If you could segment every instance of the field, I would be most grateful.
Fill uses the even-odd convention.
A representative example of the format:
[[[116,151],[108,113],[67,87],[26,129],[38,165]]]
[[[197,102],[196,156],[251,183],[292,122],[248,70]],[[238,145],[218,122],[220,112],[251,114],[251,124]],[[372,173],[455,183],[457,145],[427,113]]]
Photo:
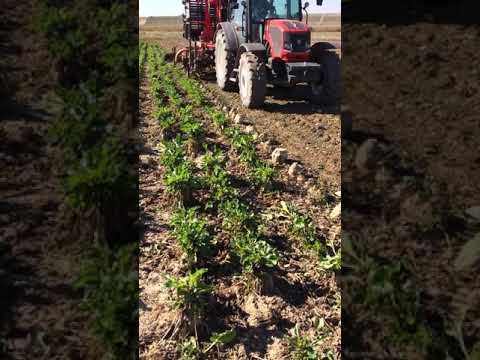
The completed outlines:
[[[149,17],[147,18],[140,18],[140,37],[145,40],[149,40],[161,42],[164,47],[177,46],[184,43],[182,36],[182,17]],[[309,20],[309,24],[313,29],[312,41],[331,41],[340,44],[341,40],[341,17],[337,14],[327,14],[323,15],[315,14],[311,14]]]
[[[140,275],[140,359],[304,359],[318,358],[335,359],[340,357],[340,292],[335,279],[341,263],[340,242],[340,129],[339,109],[317,107],[304,100],[307,89],[301,87],[290,93],[269,89],[265,107],[259,111],[240,108],[238,94],[219,92],[214,81],[188,79],[184,71],[165,61],[165,53],[183,44],[177,17],[160,20],[141,19],[141,49],[139,63],[142,72],[140,88],[141,134],[144,145],[141,157],[140,180],[140,208],[144,233],[141,244]],[[339,23],[328,24],[334,30],[321,35],[339,41]]]

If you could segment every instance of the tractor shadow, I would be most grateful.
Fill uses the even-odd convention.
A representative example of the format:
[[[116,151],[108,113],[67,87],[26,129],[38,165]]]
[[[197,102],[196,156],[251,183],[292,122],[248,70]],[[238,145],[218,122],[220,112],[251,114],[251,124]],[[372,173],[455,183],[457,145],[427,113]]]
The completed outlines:
[[[340,106],[329,106],[329,107],[317,105],[310,102],[311,94],[310,86],[306,84],[300,84],[292,88],[286,88],[268,85],[267,89],[266,100],[261,110],[270,113],[295,114],[302,115],[321,114],[340,115]],[[214,74],[209,76],[203,76],[199,79],[213,86],[216,86],[216,79]],[[238,91],[227,92],[228,96],[237,96],[240,102],[239,96]]]
[[[326,114],[337,115],[341,112],[339,106],[322,106],[314,104],[310,101],[311,97],[311,90],[309,85],[303,84],[299,84],[292,88],[287,88],[272,86],[267,87],[267,96],[265,104],[263,108],[264,111],[273,113],[294,114],[298,114],[307,115],[319,113]]]

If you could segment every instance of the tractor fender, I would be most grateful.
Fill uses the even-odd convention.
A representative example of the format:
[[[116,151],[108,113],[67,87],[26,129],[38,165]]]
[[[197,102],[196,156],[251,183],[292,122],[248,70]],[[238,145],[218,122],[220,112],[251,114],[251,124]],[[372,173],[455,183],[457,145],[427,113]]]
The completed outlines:
[[[323,53],[325,51],[336,50],[336,46],[329,42],[317,42],[311,46],[311,53],[312,61],[317,62],[320,57]]]
[[[226,44],[226,49],[229,50],[233,51],[237,51],[237,50],[239,46],[239,41],[238,36],[235,30],[234,25],[228,22],[222,22],[217,25],[216,33],[217,31],[221,29],[224,32],[227,43]]]
[[[246,52],[250,52],[257,56],[260,60],[262,62],[267,62],[267,53],[266,49],[264,45],[260,43],[245,43],[241,45],[240,46],[237,52],[236,62],[235,67],[237,68],[239,65],[240,59],[242,54]]]

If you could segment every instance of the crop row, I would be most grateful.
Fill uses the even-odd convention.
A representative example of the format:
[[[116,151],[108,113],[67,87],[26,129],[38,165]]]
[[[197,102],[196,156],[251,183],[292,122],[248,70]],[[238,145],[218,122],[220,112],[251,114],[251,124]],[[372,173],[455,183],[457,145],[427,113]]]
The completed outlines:
[[[237,128],[231,126],[225,115],[209,104],[197,82],[189,78],[180,70],[165,62],[164,55],[159,47],[151,45],[147,47],[147,69],[153,103],[153,115],[163,131],[161,163],[164,170],[163,176],[165,188],[173,197],[178,208],[172,218],[171,233],[184,253],[188,272],[184,278],[176,279],[170,278],[166,285],[176,290],[177,305],[180,310],[179,321],[170,331],[171,336],[179,333],[181,327],[194,330],[195,335],[208,297],[213,291],[213,286],[204,282],[203,277],[207,272],[205,266],[212,260],[219,234],[229,245],[231,257],[237,261],[248,285],[260,285],[263,277],[268,269],[276,267],[280,259],[280,254],[264,236],[261,222],[231,182],[231,176],[227,169],[228,153],[204,140],[205,128],[212,125],[228,140],[235,152],[239,162],[248,168],[248,180],[261,191],[271,189],[276,175],[276,171],[258,156],[253,136],[241,133]],[[324,245],[319,239],[316,229],[311,219],[303,215],[291,205],[285,204],[283,213],[288,219],[290,233],[321,253],[328,254]],[[197,335],[181,345],[180,352],[184,355],[189,352],[202,352]],[[216,239],[210,226],[208,217],[201,217],[201,212],[208,212],[221,221],[221,228],[217,230]],[[224,340],[230,340],[233,335],[231,330],[219,335]],[[198,193],[206,194],[198,206]],[[328,267],[339,269],[333,265]]]
[[[93,333],[98,337],[97,342],[105,345],[106,357],[117,359],[138,359],[138,274],[137,270],[138,254],[138,241],[135,226],[138,197],[135,166],[137,154],[132,140],[133,124],[131,119],[137,115],[136,103],[138,68],[136,64],[138,53],[137,37],[130,31],[129,24],[135,21],[133,5],[108,2],[97,4],[89,2],[57,2],[49,0],[42,0],[42,10],[36,21],[38,28],[48,41],[48,49],[58,71],[57,95],[62,101],[62,110],[50,130],[51,141],[62,151],[63,179],[64,189],[77,222],[82,222],[82,230],[86,235],[81,244],[86,255],[74,285],[85,293],[83,306],[91,315]],[[71,233],[72,239],[80,235]]]
[[[237,192],[230,182],[230,176],[226,169],[226,154],[216,147],[199,149],[200,138],[204,132],[202,123],[196,119],[191,106],[185,104],[183,99],[177,91],[174,78],[170,76],[169,66],[164,63],[159,50],[151,46],[149,61],[149,69],[151,88],[155,95],[167,94],[171,113],[180,115],[177,122],[173,124],[168,117],[162,117],[165,112],[163,104],[157,102],[154,113],[158,116],[160,108],[162,114],[158,120],[166,133],[171,133],[173,126],[177,127],[179,136],[163,141],[164,149],[161,162],[165,170],[164,178],[167,191],[177,196],[181,208],[174,217],[173,224],[174,232],[186,254],[190,266],[194,266],[197,262],[199,253],[206,253],[212,245],[212,239],[200,231],[196,235],[195,230],[204,230],[205,226],[195,229],[195,225],[207,223],[197,217],[195,208],[184,209],[192,203],[192,191],[200,189],[206,190],[210,195],[206,206],[215,209],[223,220],[224,230],[229,234],[234,253],[238,257],[245,272],[252,273],[256,270],[260,270],[264,266],[274,266],[277,261],[277,255],[273,248],[265,241],[261,240],[252,211],[240,199]],[[198,156],[202,151],[202,162],[198,171],[190,156]]]

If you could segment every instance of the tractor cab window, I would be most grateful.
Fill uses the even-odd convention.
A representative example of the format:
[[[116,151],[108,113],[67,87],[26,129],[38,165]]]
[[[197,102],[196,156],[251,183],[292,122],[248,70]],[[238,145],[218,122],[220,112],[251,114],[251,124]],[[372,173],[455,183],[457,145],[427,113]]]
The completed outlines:
[[[268,10],[264,18],[270,19],[274,18],[287,19],[301,20],[302,16],[302,12],[301,5],[300,1],[296,0],[262,0],[258,3],[264,2],[268,3]]]
[[[239,0],[235,5],[232,10],[231,16],[231,20],[238,25],[242,25],[242,18],[244,11],[244,6],[243,6],[241,1]]]

